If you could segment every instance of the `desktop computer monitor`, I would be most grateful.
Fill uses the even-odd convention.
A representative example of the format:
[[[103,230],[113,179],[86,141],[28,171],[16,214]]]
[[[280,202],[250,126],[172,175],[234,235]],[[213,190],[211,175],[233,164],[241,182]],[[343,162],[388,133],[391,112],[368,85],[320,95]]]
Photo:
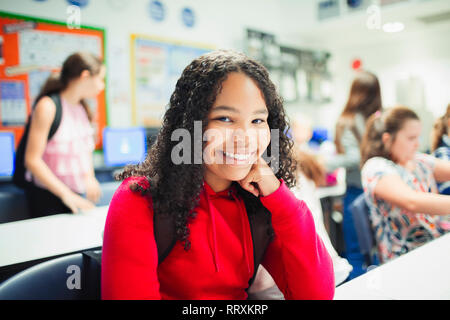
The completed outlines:
[[[14,134],[11,132],[0,132],[0,154],[1,152],[0,161],[0,177],[8,177],[12,176],[14,169],[14,156],[15,152],[14,139]]]
[[[119,167],[131,164],[136,164],[141,162],[145,159],[146,153],[146,132],[144,128],[107,128],[104,129],[103,136],[103,148],[105,165],[109,167]]]

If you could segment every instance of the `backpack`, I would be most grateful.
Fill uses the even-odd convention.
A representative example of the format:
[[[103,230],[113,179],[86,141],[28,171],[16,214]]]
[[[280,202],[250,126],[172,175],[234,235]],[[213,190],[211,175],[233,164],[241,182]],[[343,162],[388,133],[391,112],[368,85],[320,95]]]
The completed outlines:
[[[253,216],[248,214],[251,205],[245,197],[243,197],[251,231],[253,245],[254,265],[254,273],[252,277],[249,281],[249,288],[254,280],[259,266],[263,259],[267,248],[272,238],[268,222],[271,216],[270,212],[261,203]],[[174,222],[172,216],[158,214],[154,214],[154,232],[158,255],[158,265],[161,264],[168,255],[175,245],[177,241],[174,226]]]
[[[14,171],[12,179],[13,183],[18,187],[23,189],[30,183],[25,178],[26,169],[25,166],[25,153],[29,132],[31,121],[31,113],[30,113],[23,135],[20,141],[16,151],[14,163]],[[54,101],[56,108],[55,118],[52,123],[47,140],[47,141],[51,139],[57,130],[60,124],[62,116],[62,107],[60,98],[59,93],[55,93],[48,96]],[[34,108],[36,104],[32,107]]]
[[[254,273],[252,277],[249,281],[249,288],[253,282],[257,272],[259,265],[262,261],[267,248],[271,240],[271,235],[268,226],[268,218],[270,218],[270,212],[262,204],[257,210],[255,215],[248,215],[250,225],[253,244],[254,262]],[[174,228],[173,217],[168,215],[154,214],[154,232],[158,255],[158,265],[163,262],[175,245],[177,241]],[[100,281],[101,267],[102,249],[93,251],[86,251],[82,253],[92,266],[94,271],[92,271],[97,280],[92,283],[96,289],[95,298],[100,299]],[[247,214],[250,205],[244,197]]]

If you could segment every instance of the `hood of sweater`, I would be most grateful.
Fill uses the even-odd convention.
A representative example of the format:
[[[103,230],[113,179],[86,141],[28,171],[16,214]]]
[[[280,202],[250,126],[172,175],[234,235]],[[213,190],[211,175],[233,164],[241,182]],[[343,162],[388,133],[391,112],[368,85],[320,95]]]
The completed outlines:
[[[233,184],[227,189],[219,192],[216,192],[204,181],[203,195],[205,196],[208,207],[211,226],[210,230],[212,242],[211,248],[215,266],[216,272],[220,272],[221,268],[221,264],[217,250],[217,241],[228,241],[225,239],[217,239],[216,219],[217,215],[221,215],[217,207],[217,200],[221,198],[226,198],[234,200],[238,208],[241,221],[244,253],[245,260],[248,272],[250,273],[250,264],[248,256],[248,246],[247,239],[251,239],[251,234],[250,229],[246,227],[248,224],[248,218],[246,209],[243,200],[238,196],[236,188]]]

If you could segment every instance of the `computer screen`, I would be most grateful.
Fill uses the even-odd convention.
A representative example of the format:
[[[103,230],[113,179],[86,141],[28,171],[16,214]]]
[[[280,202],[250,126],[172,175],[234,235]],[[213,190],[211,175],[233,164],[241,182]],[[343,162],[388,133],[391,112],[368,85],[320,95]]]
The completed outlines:
[[[0,132],[0,176],[12,176],[14,169],[14,134],[11,132]]]
[[[140,163],[145,159],[146,153],[146,133],[144,128],[107,128],[104,129],[103,136],[103,143],[104,161],[106,166],[114,167]]]

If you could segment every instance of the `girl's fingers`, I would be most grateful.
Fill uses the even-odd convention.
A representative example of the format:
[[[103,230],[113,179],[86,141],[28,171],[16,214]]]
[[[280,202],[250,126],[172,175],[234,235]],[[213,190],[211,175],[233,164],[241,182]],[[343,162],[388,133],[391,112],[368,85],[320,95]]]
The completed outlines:
[[[95,208],[95,207],[94,203],[88,200],[82,199],[85,200],[83,204],[83,209],[85,210],[89,210]]]
[[[252,171],[250,171],[250,172],[243,180],[239,181],[239,183],[242,187],[244,189],[249,192],[253,194],[257,197],[259,196],[259,190],[251,183],[254,182],[254,175]]]
[[[259,196],[259,191],[254,185],[250,184],[248,184],[248,188],[247,190],[257,197]]]
[[[72,212],[74,214],[78,213],[78,208],[74,205],[71,204],[68,206],[69,208]]]
[[[244,188],[243,189],[251,193],[257,197],[259,196],[259,192],[258,189],[253,186],[254,185],[249,184],[243,185],[242,184],[240,185]]]

